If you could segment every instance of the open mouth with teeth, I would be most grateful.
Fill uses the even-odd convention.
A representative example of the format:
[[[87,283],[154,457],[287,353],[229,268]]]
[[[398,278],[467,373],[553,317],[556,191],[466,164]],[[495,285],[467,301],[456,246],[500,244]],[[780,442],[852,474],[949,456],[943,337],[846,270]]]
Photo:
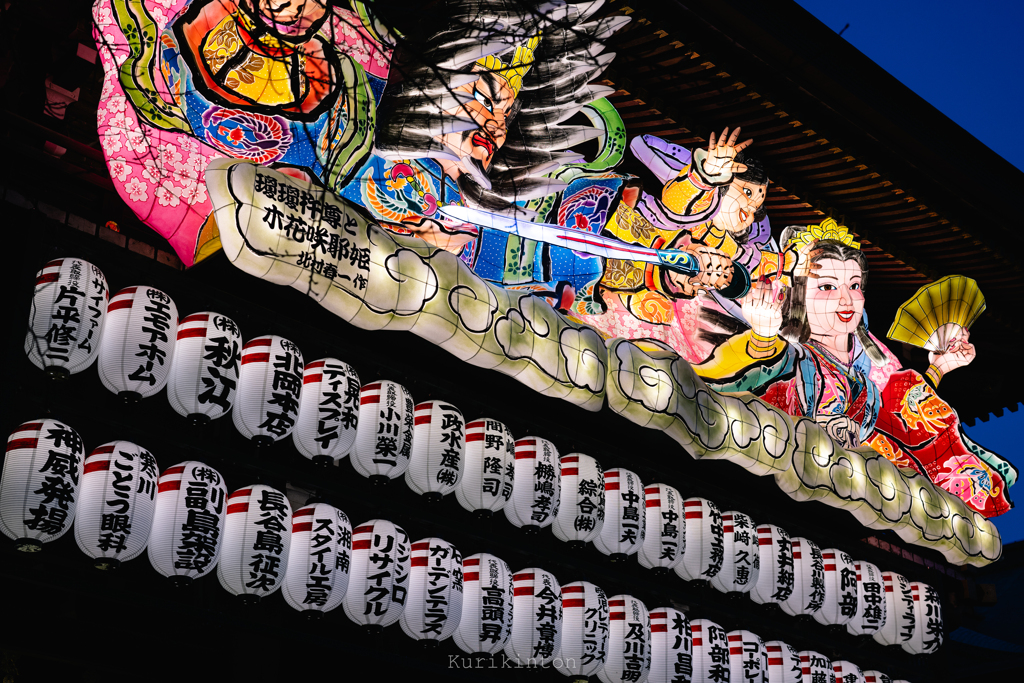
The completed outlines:
[[[837,311],[837,316],[842,322],[846,323],[850,322],[853,318],[856,313],[852,310],[847,311]]]
[[[493,155],[495,148],[493,141],[489,138],[478,131],[472,136],[471,141],[474,146],[481,147],[485,149],[489,155]]]
[[[739,213],[739,217],[741,222],[744,223],[746,222],[750,214],[745,210],[740,208]]]

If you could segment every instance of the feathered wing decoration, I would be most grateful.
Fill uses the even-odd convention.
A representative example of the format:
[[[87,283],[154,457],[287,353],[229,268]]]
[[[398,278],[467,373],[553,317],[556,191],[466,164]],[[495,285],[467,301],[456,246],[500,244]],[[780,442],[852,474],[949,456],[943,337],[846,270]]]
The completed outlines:
[[[392,66],[392,77],[380,107],[374,153],[388,159],[432,158],[459,162],[457,154],[438,139],[442,134],[479,129],[479,125],[466,113],[454,113],[473,96],[452,90],[476,81],[486,69],[505,76],[519,93],[504,145],[495,154],[487,171],[473,167],[458,180],[466,203],[499,213],[529,214],[514,203],[560,191],[566,183],[544,175],[560,166],[583,158],[569,149],[602,133],[592,126],[559,126],[586,105],[613,92],[611,88],[590,84],[615,56],[605,51],[604,41],[630,21],[626,16],[587,21],[604,4],[604,0],[570,4],[560,0],[451,0],[444,10],[451,19],[449,27],[418,44],[405,43]]]
[[[921,287],[915,295],[898,309],[896,317],[887,335],[891,339],[903,342],[938,353],[943,353],[952,339],[962,330],[968,330],[986,308],[985,298],[974,279],[960,275],[950,275],[942,278],[928,285]]]

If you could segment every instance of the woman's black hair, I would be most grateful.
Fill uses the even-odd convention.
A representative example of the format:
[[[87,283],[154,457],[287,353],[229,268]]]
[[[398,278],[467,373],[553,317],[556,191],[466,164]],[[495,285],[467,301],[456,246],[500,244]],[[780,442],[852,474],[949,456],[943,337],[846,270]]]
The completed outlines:
[[[804,344],[810,339],[811,332],[806,309],[806,293],[809,279],[805,276],[796,277],[783,307],[783,326],[779,334],[792,342]],[[836,240],[822,240],[817,242],[814,248],[817,252],[812,259],[812,263],[827,259],[842,261],[856,261],[861,270],[861,289],[865,289],[868,278],[868,263],[865,254],[860,250]],[[862,318],[856,329],[855,334],[871,360],[877,366],[885,365],[889,360],[868,333]],[[790,226],[785,228],[780,238],[780,244],[787,244],[793,235],[804,230],[804,226]]]
[[[746,155],[742,150],[735,157],[736,162],[745,164],[747,168],[744,172],[735,174],[733,179],[739,179],[752,184],[767,186],[769,182],[767,173],[762,163],[758,158]],[[744,244],[749,239],[753,226],[751,225],[741,234],[732,234],[738,244]],[[758,222],[764,219],[766,215],[766,210],[763,205],[754,213],[754,221]],[[727,193],[730,185],[726,184],[719,187],[719,193],[722,197]]]

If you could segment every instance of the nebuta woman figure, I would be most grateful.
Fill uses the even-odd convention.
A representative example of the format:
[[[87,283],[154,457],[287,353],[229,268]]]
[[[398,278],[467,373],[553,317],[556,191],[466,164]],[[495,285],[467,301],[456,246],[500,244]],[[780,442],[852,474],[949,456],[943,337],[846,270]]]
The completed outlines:
[[[752,329],[729,339],[695,370],[716,390],[726,392],[750,391],[792,415],[813,417],[837,443],[847,448],[868,445],[902,467],[916,469],[987,517],[999,515],[1011,508],[1007,488],[1015,482],[1017,472],[1011,464],[971,441],[964,433],[956,412],[935,393],[943,374],[970,363],[976,355],[966,330],[951,340],[944,353],[931,353],[931,365],[925,375],[901,367],[897,358],[867,330],[864,320],[865,292],[868,280],[867,259],[844,227],[830,220],[806,230],[787,228],[780,243],[799,247],[806,259],[789,287],[788,278],[760,281],[743,301],[742,310]]]

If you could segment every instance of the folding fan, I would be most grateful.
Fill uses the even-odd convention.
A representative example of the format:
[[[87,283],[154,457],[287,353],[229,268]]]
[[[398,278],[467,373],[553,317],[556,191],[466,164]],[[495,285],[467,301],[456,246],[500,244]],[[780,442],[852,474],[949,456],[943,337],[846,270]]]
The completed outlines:
[[[916,294],[899,308],[894,322],[887,335],[891,339],[940,353],[944,352],[949,342],[964,329],[969,329],[986,307],[985,299],[975,280],[961,275],[950,275],[920,288]]]

